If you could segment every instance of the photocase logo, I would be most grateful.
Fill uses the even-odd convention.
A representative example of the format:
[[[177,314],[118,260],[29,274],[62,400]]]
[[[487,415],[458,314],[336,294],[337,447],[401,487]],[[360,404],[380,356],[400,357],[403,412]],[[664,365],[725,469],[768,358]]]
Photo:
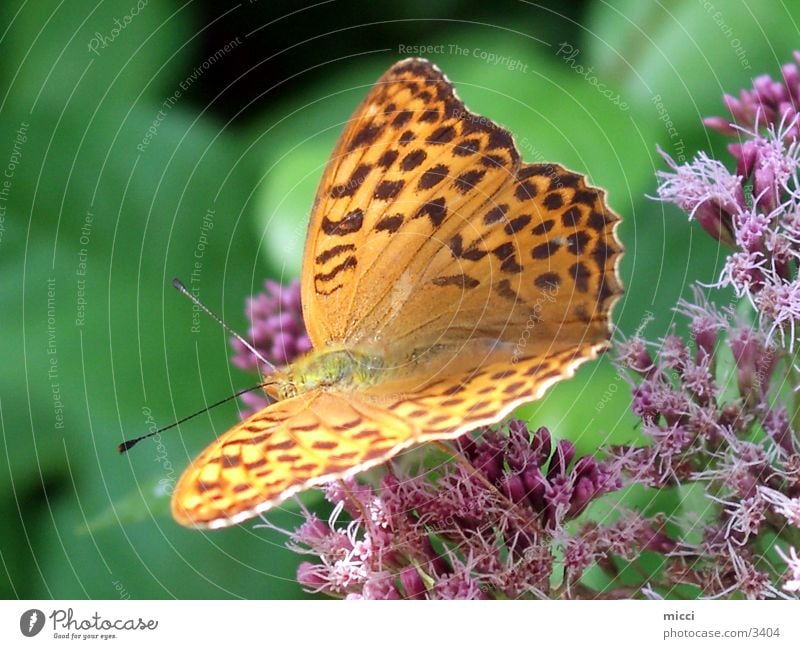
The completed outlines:
[[[20,618],[20,629],[23,635],[27,637],[32,637],[37,635],[43,628],[45,621],[45,615],[41,610],[35,609],[31,609],[24,612]]]

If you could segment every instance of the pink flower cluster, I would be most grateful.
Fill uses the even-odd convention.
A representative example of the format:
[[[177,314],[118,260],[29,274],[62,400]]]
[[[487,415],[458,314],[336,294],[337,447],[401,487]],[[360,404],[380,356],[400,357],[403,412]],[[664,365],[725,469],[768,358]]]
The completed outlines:
[[[272,364],[280,367],[311,350],[312,346],[304,324],[300,295],[300,283],[295,279],[285,286],[271,280],[265,280],[264,291],[248,299],[245,312],[251,324],[248,333],[248,340],[259,353]],[[235,337],[229,340],[234,352],[231,362],[237,367],[246,370],[258,370],[259,374],[267,373],[272,370]],[[243,417],[266,406],[268,401],[262,393],[248,392],[240,397],[248,409],[242,412]]]
[[[608,451],[627,483],[648,486],[659,490],[696,487],[705,502],[682,518],[673,516],[672,524],[684,529],[698,529],[698,518],[702,520],[702,539],[690,539],[690,535],[674,536],[676,547],[665,554],[666,572],[677,584],[695,586],[706,597],[720,597],[741,594],[751,598],[786,597],[778,586],[781,572],[776,558],[783,557],[780,542],[771,561],[761,557],[766,538],[792,539],[800,524],[800,445],[791,427],[787,409],[779,398],[783,381],[777,371],[783,350],[768,345],[766,333],[745,323],[732,307],[718,311],[696,290],[693,302],[682,301],[676,309],[689,319],[689,343],[674,333],[651,345],[637,336],[618,345],[620,369],[628,372],[633,396],[632,412],[642,419],[641,431],[650,443],[641,447],[617,446]],[[670,592],[669,580],[653,583]]]
[[[319,558],[300,564],[297,580],[310,591],[351,598],[379,598],[452,599],[549,597],[556,560],[555,549],[563,547],[569,558],[569,585],[580,591],[580,576],[596,561],[622,546],[631,551],[666,542],[644,520],[625,520],[573,534],[565,527],[593,500],[618,488],[620,479],[609,466],[588,455],[576,459],[574,445],[563,440],[554,445],[548,431],[542,427],[532,434],[522,421],[513,420],[500,429],[483,429],[477,438],[467,437],[453,450],[461,460],[446,457],[440,465],[424,473],[401,474],[396,470],[387,472],[376,488],[352,481],[330,484],[325,494],[335,508],[327,523],[306,511],[306,522],[291,534],[292,548]]]
[[[701,153],[689,164],[679,165],[664,155],[672,171],[659,173],[658,198],[677,205],[714,237],[732,248],[718,281],[709,288],[731,287],[744,304],[717,311],[698,289],[692,302],[682,302],[677,309],[690,319],[691,345],[675,334],[664,338],[652,354],[643,340],[633,339],[622,345],[621,363],[638,379],[633,382],[634,409],[651,444],[639,449],[624,448],[614,451],[626,476],[658,487],[700,485],[708,504],[703,540],[681,543],[681,582],[695,584],[706,594],[718,597],[739,594],[752,598],[785,597],[800,590],[800,569],[795,547],[800,519],[800,446],[797,427],[800,387],[794,351],[800,314],[800,180],[799,120],[800,74],[795,63],[784,65],[781,81],[763,75],[737,97],[724,96],[733,122],[715,116],[704,124],[738,140],[727,147],[735,159],[735,170]]]
[[[755,77],[752,89],[743,89],[738,98],[725,94],[723,101],[731,115],[731,119],[720,117],[709,117],[704,120],[705,125],[726,135],[737,136],[740,129],[756,131],[760,128],[780,123],[794,123],[794,130],[787,130],[786,137],[795,138],[800,134],[796,127],[796,118],[800,104],[800,72],[797,67],[800,63],[800,52],[794,51],[793,56],[795,62],[785,64],[781,70],[781,80],[776,80],[766,74]]]
[[[783,67],[783,81],[775,81],[767,76],[757,77],[752,90],[742,91],[739,100],[727,95],[725,100],[734,121],[730,123],[719,117],[709,118],[704,123],[724,134],[738,137],[737,141],[728,146],[736,161],[735,171],[729,171],[723,163],[701,152],[690,164],[678,165],[666,154],[662,154],[673,171],[656,173],[660,180],[658,196],[661,201],[675,203],[716,239],[733,248],[715,287],[732,287],[738,297],[747,298],[770,337],[777,335],[792,351],[797,337],[796,324],[800,315],[800,281],[797,270],[800,259],[800,147],[797,142],[800,92],[800,74],[793,63]],[[795,53],[795,59],[800,61],[800,53]]]

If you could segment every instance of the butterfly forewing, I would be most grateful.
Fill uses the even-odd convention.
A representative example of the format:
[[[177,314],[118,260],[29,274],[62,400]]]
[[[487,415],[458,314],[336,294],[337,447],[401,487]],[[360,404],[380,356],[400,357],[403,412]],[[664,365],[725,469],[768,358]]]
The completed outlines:
[[[355,396],[316,391],[273,404],[244,420],[222,435],[199,456],[184,473],[177,485],[172,503],[173,516],[182,525],[215,528],[238,523],[278,504],[300,491],[384,461],[414,439],[416,429],[411,423]]]
[[[382,76],[353,115],[330,160],[315,201],[304,258],[303,295],[306,320],[314,344],[318,346],[334,340],[356,344],[372,336],[379,324],[391,319],[414,286],[414,279],[431,258],[431,241],[437,249],[442,246],[441,233],[464,221],[512,179],[520,162],[510,134],[487,119],[468,112],[448,80],[430,62],[413,59],[396,64]]]
[[[172,503],[173,517],[188,527],[219,528],[237,524],[282,503],[296,493],[379,465],[416,444],[437,439],[453,439],[474,428],[498,421],[515,407],[541,395],[549,385],[573,373],[577,365],[595,356],[596,349],[584,347],[542,359],[525,355],[512,365],[496,363],[471,368],[468,364],[444,378],[429,383],[424,390],[410,391],[401,382],[373,388],[356,395],[316,391],[268,406],[227,431],[196,458],[177,483]]]
[[[615,268],[621,249],[613,231],[619,218],[606,206],[603,192],[586,184],[584,178],[556,164],[522,165],[510,134],[482,116],[472,114],[456,96],[449,81],[428,61],[412,60],[397,63],[378,82],[352,118],[331,159],[315,204],[304,261],[303,298],[307,324],[317,347],[334,342],[375,346],[380,350],[445,345],[458,345],[480,337],[508,342],[531,338],[540,352],[557,351],[579,343],[593,344],[608,337],[608,313],[620,290]]]

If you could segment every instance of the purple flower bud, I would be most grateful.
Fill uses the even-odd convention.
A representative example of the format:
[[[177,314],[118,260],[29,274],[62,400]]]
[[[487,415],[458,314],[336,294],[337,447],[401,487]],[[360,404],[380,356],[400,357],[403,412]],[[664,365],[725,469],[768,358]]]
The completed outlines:
[[[732,219],[730,213],[723,209],[714,201],[708,200],[697,205],[694,212],[694,217],[705,231],[716,240],[730,247],[735,247],[735,241],[731,223]]]
[[[677,542],[672,539],[661,529],[656,530],[650,524],[644,523],[638,527],[636,537],[637,542],[646,550],[656,552],[663,554],[667,554],[675,550],[678,546]]]
[[[800,319],[800,279],[789,282],[780,281],[773,278],[765,284],[756,299],[756,304],[762,318],[766,318],[778,325],[792,325]]]
[[[235,355],[231,358],[231,362],[240,369],[247,370],[252,370],[258,368],[259,361],[253,357],[253,356],[238,339],[231,340],[231,345],[234,351]]]
[[[723,102],[737,125],[748,132],[756,132],[762,126],[790,125],[796,113],[796,108],[800,103],[800,84],[798,84],[798,70],[796,65],[789,63],[781,68],[781,81],[774,80],[768,75],[761,75],[755,78],[751,90],[742,90],[738,99],[730,95],[724,95]],[[729,132],[725,127],[723,121],[716,118],[710,118],[708,126],[724,134],[741,138],[741,131]],[[794,125],[783,134],[788,140],[795,137],[797,131]]]
[[[324,490],[325,497],[330,503],[335,504],[343,503],[350,500],[349,491],[350,487],[355,487],[355,482],[352,478],[345,481],[340,481],[338,480],[329,482],[325,485]]]
[[[568,572],[573,575],[579,575],[593,564],[596,559],[593,544],[585,539],[586,529],[584,529],[580,536],[569,538],[564,549],[564,565]]]
[[[758,164],[753,175],[753,193],[757,198],[758,206],[768,212],[773,210],[777,204],[779,196],[779,189],[776,185],[776,180],[775,171],[772,167]],[[757,247],[747,248],[753,252],[758,249]]]
[[[622,343],[618,347],[618,356],[621,362],[630,368],[642,374],[648,374],[654,367],[653,361],[647,349],[646,344],[641,338],[635,337]]]
[[[427,594],[427,590],[422,579],[417,570],[414,566],[409,566],[400,570],[399,579],[406,599],[425,599]]]
[[[548,526],[553,527],[559,521],[559,517],[567,513],[572,499],[573,491],[572,481],[568,476],[560,475],[549,481],[545,496],[545,500],[547,508],[546,513]]]
[[[788,413],[784,407],[772,407],[765,415],[761,422],[762,426],[767,433],[777,444],[789,454],[795,453],[795,444],[793,431],[791,429]]]
[[[653,391],[654,408],[665,420],[669,426],[674,426],[679,423],[686,413],[690,411],[692,400],[689,394],[681,390],[673,389],[666,385],[660,385]]]
[[[692,319],[691,327],[692,336],[698,352],[696,358],[696,362],[700,362],[704,356],[713,356],[716,345],[719,326],[712,318],[705,314],[701,314]]]
[[[787,139],[791,139],[797,136],[797,126],[796,121],[797,115],[797,111],[794,105],[788,101],[784,101],[779,104],[779,112],[782,116],[784,124],[793,124],[784,134]]]
[[[477,582],[469,576],[468,572],[460,572],[455,574],[442,577],[438,579],[435,585],[435,594],[438,599],[455,600],[467,600],[484,599],[485,595]]]
[[[562,476],[566,474],[568,467],[575,455],[576,450],[574,444],[567,440],[560,440],[557,444],[556,449],[550,460],[549,468],[547,474],[547,479],[551,482],[558,476]]]
[[[773,81],[769,75],[765,74],[756,77],[752,83],[759,101],[759,103],[768,103],[774,100],[773,91]]]
[[[533,452],[536,457],[539,458],[538,465],[542,467],[552,453],[552,439],[548,429],[545,427],[539,427],[532,437],[531,447]]]
[[[539,467],[531,466],[526,469],[522,475],[522,480],[529,502],[534,510],[541,512],[545,509],[545,494],[548,487],[547,481]]]
[[[507,422],[506,426],[510,437],[520,439],[527,443],[529,438],[529,432],[525,421],[518,419],[512,419]]]
[[[689,363],[684,369],[681,376],[683,386],[693,394],[697,398],[700,403],[707,403],[716,396],[717,390],[711,371],[710,362],[710,358],[706,357],[699,363]]]
[[[503,474],[503,455],[496,450],[490,447],[483,446],[479,448],[472,462],[474,467],[484,475],[488,481],[494,484],[500,480]]]
[[[585,508],[594,497],[598,495],[596,487],[593,481],[587,477],[581,477],[574,483],[571,498],[570,507],[567,515],[570,517],[575,517],[582,513]]]
[[[736,174],[743,178],[749,178],[753,172],[757,161],[759,148],[758,144],[753,140],[748,140],[743,143],[730,144],[728,148],[731,153],[737,160],[737,165]]]
[[[731,114],[735,122],[739,125],[745,124],[749,121],[740,101],[731,95],[725,93],[723,97],[723,102],[728,110]]]
[[[718,422],[719,426],[726,428],[736,433],[742,432],[747,421],[741,406],[737,403],[729,403],[724,406],[719,416]],[[696,425],[693,427],[700,432],[713,443],[717,443],[720,441],[719,436],[719,432],[714,428],[709,427],[709,430],[702,430]]]
[[[513,419],[506,423],[506,429],[508,432],[508,437],[505,444],[505,461],[512,470],[519,471],[523,469],[529,462],[537,460],[536,454],[526,422],[517,419]]]
[[[794,274],[793,265],[795,244],[788,230],[784,223],[784,228],[779,232],[772,230],[768,231],[766,237],[766,248],[771,254],[776,276],[786,284],[791,284]]]
[[[735,493],[742,499],[749,498],[756,496],[759,483],[759,479],[751,472],[750,467],[740,465],[728,470],[727,484],[734,489]]]
[[[682,339],[676,335],[667,335],[664,339],[659,352],[659,358],[665,366],[671,369],[681,370],[688,363],[689,357],[689,352],[688,348]]]
[[[245,406],[240,413],[241,418],[245,418],[267,406],[269,402],[265,395],[261,392],[249,392],[241,395],[241,400]]]
[[[595,485],[598,490],[599,494],[606,494],[620,489],[622,485],[621,467],[617,464],[613,464],[602,462],[598,464],[598,474],[595,480]]]
[[[780,355],[776,349],[768,348],[761,353],[756,361],[756,367],[755,386],[762,395],[766,395],[774,372],[776,368]]]
[[[643,428],[646,433],[653,438],[656,449],[658,453],[664,456],[668,456],[678,455],[691,444],[691,438],[685,427],[678,424],[671,424],[665,427],[646,424]]]
[[[751,394],[757,381],[756,365],[763,348],[750,330],[742,327],[731,334],[729,342],[737,367],[737,375],[740,394],[746,397]]]
[[[387,572],[372,573],[364,584],[362,595],[364,599],[375,600],[395,600],[400,599],[400,594],[395,585],[394,580],[391,574]]]
[[[737,130],[731,125],[730,120],[716,116],[709,117],[702,120],[704,125],[711,129],[716,131],[723,135],[732,136],[736,134]]]
[[[479,448],[475,438],[470,435],[463,435],[455,440],[454,443],[460,453],[470,460],[473,460]],[[488,427],[483,427],[476,430],[476,432],[480,438],[487,434],[490,430]]]
[[[752,253],[756,253],[764,248],[766,244],[765,236],[769,231],[769,220],[763,213],[753,210],[740,213],[737,219],[736,230],[736,243],[743,249]]]
[[[511,500],[516,503],[521,503],[525,501],[527,496],[526,489],[522,477],[516,474],[507,474],[501,478],[501,482],[500,486],[503,493]]]
[[[282,331],[295,331],[297,328],[297,323],[292,313],[285,311],[281,311],[280,313],[270,316],[268,320],[271,326]]]
[[[633,396],[631,409],[634,415],[641,418],[652,418],[658,416],[659,412],[654,400],[654,387],[651,381],[646,381],[632,388]]]
[[[301,585],[311,590],[317,591],[323,589],[330,584],[324,575],[324,566],[305,561],[302,561],[297,569],[296,578]]]
[[[316,515],[312,513],[308,517],[305,522],[296,529],[293,536],[295,541],[307,545],[312,546],[317,542],[326,538],[331,532],[330,526],[325,522],[320,520]]]
[[[600,466],[596,458],[590,455],[580,457],[575,463],[572,471],[573,479],[583,478],[587,478],[594,482],[598,480]]]

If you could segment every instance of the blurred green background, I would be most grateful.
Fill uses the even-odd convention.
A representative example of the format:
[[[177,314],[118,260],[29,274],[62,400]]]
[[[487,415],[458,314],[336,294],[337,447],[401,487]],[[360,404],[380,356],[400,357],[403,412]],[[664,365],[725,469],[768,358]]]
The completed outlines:
[[[649,311],[656,316],[646,332],[660,336],[672,323],[671,308],[694,280],[711,281],[719,270],[722,251],[676,211],[653,202],[658,143],[677,160],[703,148],[727,160],[723,140],[702,128],[701,117],[722,113],[721,93],[735,93],[761,73],[775,74],[799,44],[800,5],[727,1],[529,3],[410,0],[401,3],[323,2],[308,7],[287,1],[227,3],[118,0],[87,3],[4,1],[1,7],[0,178],[0,347],[5,369],[0,376],[0,594],[5,598],[281,598],[305,596],[292,578],[299,558],[283,548],[285,536],[249,525],[212,533],[183,530],[171,520],[164,483],[175,478],[195,454],[238,418],[234,403],[218,408],[121,457],[115,451],[120,440],[143,434],[152,423],[162,426],[253,383],[253,377],[230,367],[227,335],[209,319],[193,332],[191,305],[168,285],[174,275],[188,281],[194,269],[201,298],[241,332],[247,330],[243,303],[269,277],[287,280],[299,272],[305,225],[318,179],[344,121],[382,71],[415,46],[433,46],[430,58],[444,70],[472,110],[488,115],[513,131],[525,158],[560,161],[609,190],[611,204],[625,219],[620,234],[627,251],[622,268],[627,293],[614,314],[622,332],[633,333]],[[606,440],[621,442],[636,438],[626,391],[607,359],[589,366],[524,413],[590,453]],[[270,514],[275,525],[290,528],[299,521],[296,504]]]

